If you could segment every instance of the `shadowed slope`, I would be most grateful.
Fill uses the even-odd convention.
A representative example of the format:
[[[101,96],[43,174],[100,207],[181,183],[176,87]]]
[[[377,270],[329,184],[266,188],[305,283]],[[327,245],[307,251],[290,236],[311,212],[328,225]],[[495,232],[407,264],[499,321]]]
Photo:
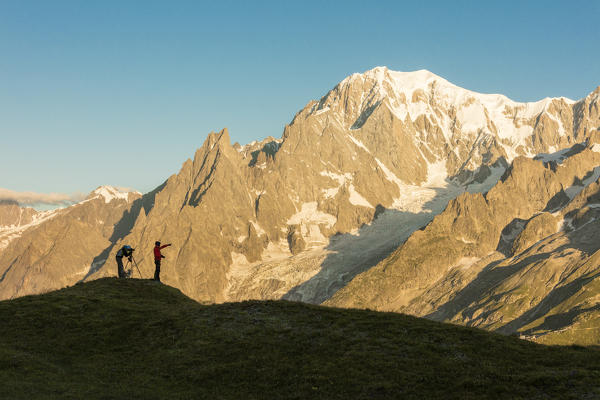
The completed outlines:
[[[595,349],[547,347],[475,329],[453,326],[401,315],[368,311],[334,309],[288,302],[249,302],[204,306],[189,299],[176,289],[145,280],[120,280],[106,278],[47,294],[0,302],[0,318],[7,323],[0,324],[0,379],[3,395],[9,398],[145,398],[248,398],[328,398],[591,398],[600,395],[600,354]]]

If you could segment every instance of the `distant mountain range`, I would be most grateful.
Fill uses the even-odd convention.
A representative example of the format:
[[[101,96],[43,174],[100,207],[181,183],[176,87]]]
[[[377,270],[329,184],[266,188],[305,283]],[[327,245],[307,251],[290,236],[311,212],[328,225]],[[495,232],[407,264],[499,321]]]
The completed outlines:
[[[161,185],[148,194],[124,194],[106,187],[96,190],[88,200],[65,209],[18,222],[17,213],[32,213],[13,208],[0,233],[6,247],[0,251],[0,297],[7,298],[42,291],[117,273],[113,255],[125,243],[133,245],[142,275],[151,277],[153,269],[151,250],[155,240],[174,243],[164,251],[163,281],[204,303],[253,299],[286,299],[348,307],[364,307],[402,312],[523,335],[547,342],[598,343],[600,296],[598,231],[600,159],[600,87],[583,99],[549,98],[532,103],[517,103],[502,95],[477,93],[458,87],[428,71],[396,72],[380,67],[347,77],[318,101],[309,102],[284,129],[283,136],[245,145],[231,144],[227,130],[210,134],[197,153]]]
[[[126,228],[127,212],[134,206],[134,200],[141,197],[141,193],[122,193],[113,187],[103,186],[90,193],[86,200],[66,208],[41,212],[37,212],[30,208],[21,208],[13,203],[0,204],[0,214],[2,218],[0,226],[0,290],[1,298],[12,298],[29,294],[34,294],[74,284],[82,280],[102,264],[97,258]]]

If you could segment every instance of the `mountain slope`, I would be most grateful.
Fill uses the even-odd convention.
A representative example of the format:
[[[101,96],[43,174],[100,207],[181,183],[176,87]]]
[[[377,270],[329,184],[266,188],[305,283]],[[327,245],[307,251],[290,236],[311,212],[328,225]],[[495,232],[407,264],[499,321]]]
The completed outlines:
[[[9,398],[142,398],[146,399],[193,398],[321,398],[325,399],[422,398],[593,398],[600,395],[600,360],[598,349],[547,347],[479,330],[437,323],[407,316],[356,310],[340,310],[287,302],[248,302],[206,306],[195,303],[175,289],[145,280],[120,280],[109,278],[83,284],[52,293],[0,302],[0,319],[11,322],[0,325],[0,379],[3,383],[2,393]]]
[[[245,146],[231,145],[227,130],[211,134],[192,160],[186,161],[178,174],[169,178],[153,196],[155,200],[153,208],[139,216],[131,233],[121,241],[138,247],[144,276],[152,275],[151,247],[155,240],[172,242],[175,246],[168,250],[164,271],[164,281],[178,287],[191,297],[207,301],[284,298],[316,303],[325,301],[357,275],[367,270],[389,255],[415,231],[429,222],[454,198],[464,192],[485,192],[495,184],[512,160],[519,155],[531,156],[562,150],[586,139],[600,123],[597,91],[579,102],[562,98],[541,100],[535,103],[517,103],[501,95],[483,95],[460,88],[427,71],[403,73],[376,68],[370,71],[348,77],[321,99],[308,103],[285,129],[281,139],[270,139]],[[115,265],[110,263],[95,276],[114,275]]]
[[[33,222],[25,225],[0,253],[0,299],[4,299],[56,289],[75,284],[96,270],[106,259],[105,251],[113,242],[127,231],[127,219],[134,207],[134,200],[139,197],[140,193],[122,193],[114,188],[103,186],[92,192],[85,201],[66,208],[37,214],[33,216]]]
[[[43,212],[39,212],[32,208],[28,207],[21,207],[15,200],[0,200],[0,250],[6,247],[13,240],[20,237],[21,233],[30,227],[38,224],[51,217],[55,213],[51,211]]]
[[[374,268],[358,276],[329,300],[326,304],[350,307],[366,307],[382,310],[402,312],[509,333],[519,332],[536,340],[551,343],[599,344],[600,313],[600,243],[597,239],[600,232],[600,131],[596,131],[585,144],[554,155],[555,161],[542,162],[522,157],[516,159],[497,185],[485,194],[463,194],[455,200],[423,230],[414,234],[397,250]]]

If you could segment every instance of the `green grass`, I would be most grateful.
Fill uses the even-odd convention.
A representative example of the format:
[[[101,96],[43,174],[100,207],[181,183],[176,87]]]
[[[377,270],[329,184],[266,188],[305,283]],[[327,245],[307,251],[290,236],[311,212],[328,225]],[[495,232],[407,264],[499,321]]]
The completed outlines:
[[[148,280],[121,280],[106,278],[47,294],[0,302],[0,398],[17,399],[319,399],[438,398],[442,399],[521,398],[600,398],[600,350],[582,347],[548,347],[479,330],[444,324],[397,314],[327,308],[283,301],[254,301],[216,305],[201,305],[182,295],[178,290]]]

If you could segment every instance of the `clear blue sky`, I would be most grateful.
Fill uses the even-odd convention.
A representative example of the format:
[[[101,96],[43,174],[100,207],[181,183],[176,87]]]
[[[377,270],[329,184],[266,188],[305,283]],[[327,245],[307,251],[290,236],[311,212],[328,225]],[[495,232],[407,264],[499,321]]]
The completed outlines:
[[[600,83],[600,1],[465,1],[415,2],[387,1],[143,1],[0,1],[0,187],[16,191],[53,192],[87,192],[102,184],[136,188],[145,193],[161,183],[201,146],[208,132],[228,127],[233,141],[245,143],[271,135],[280,138],[284,126],[310,99],[318,99],[347,75],[382,65],[401,71],[427,69],[458,85],[479,92],[502,93],[518,101],[533,101],[548,96],[584,97]]]

